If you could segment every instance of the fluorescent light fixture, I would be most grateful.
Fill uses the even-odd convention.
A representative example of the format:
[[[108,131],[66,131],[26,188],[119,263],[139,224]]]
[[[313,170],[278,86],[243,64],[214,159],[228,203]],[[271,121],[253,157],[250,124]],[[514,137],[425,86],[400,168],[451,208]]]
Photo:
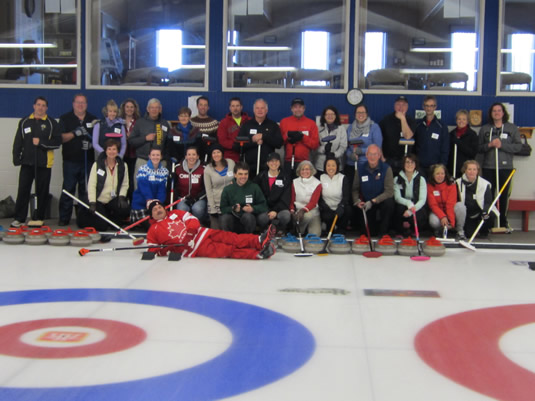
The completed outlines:
[[[252,71],[258,71],[277,72],[282,72],[295,71],[296,69],[295,67],[291,67],[287,66],[289,67],[227,67],[227,71],[245,71],[243,72]]]
[[[252,51],[287,51],[291,50],[291,47],[285,46],[236,46],[232,45],[227,47],[228,50],[233,50]]]
[[[34,43],[0,43],[0,48],[18,48],[16,49],[23,48],[57,48],[57,44],[49,43],[38,44]]]
[[[466,72],[464,73],[472,72],[476,72],[476,70],[470,71],[462,71],[447,69],[400,69],[399,72],[403,74],[423,74],[444,73],[453,73]]]
[[[177,69],[204,69],[205,67],[204,63],[203,65],[182,65]]]
[[[427,48],[423,47],[425,48],[412,48],[411,47],[410,52],[414,52],[433,53],[440,53],[451,52],[455,49],[451,48]],[[478,47],[474,49],[468,49],[474,51],[478,51]]]
[[[522,54],[529,53],[535,53],[535,49],[501,49],[501,53],[510,53],[508,54],[515,53],[524,53]]]
[[[35,69],[42,68],[56,68],[60,69],[64,68],[69,69],[76,68],[79,66],[76,64],[0,64],[0,68],[31,68]]]
[[[207,47],[204,45],[182,45],[181,47],[184,49],[204,49]]]

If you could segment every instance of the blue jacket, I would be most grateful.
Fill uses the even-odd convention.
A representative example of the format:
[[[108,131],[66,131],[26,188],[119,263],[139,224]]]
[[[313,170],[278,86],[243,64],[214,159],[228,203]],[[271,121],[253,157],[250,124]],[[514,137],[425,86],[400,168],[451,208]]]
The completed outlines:
[[[425,118],[418,122],[415,134],[415,151],[422,167],[427,168],[434,164],[439,163],[447,165],[449,153],[449,133],[446,125],[444,124],[435,116],[431,122],[432,123],[428,126]]]
[[[146,202],[150,199],[157,199],[164,203],[166,198],[166,191],[167,179],[169,175],[169,171],[160,164],[156,170],[149,159],[147,164],[141,166],[138,170],[136,177],[138,185],[137,189],[133,192],[132,207],[133,210],[141,210],[146,209]]]

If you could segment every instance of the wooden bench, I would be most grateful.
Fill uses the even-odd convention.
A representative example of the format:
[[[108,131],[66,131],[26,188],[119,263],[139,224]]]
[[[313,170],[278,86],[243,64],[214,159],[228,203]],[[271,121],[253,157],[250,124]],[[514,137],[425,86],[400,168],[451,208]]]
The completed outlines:
[[[535,200],[517,200],[509,199],[508,210],[511,211],[522,211],[522,229],[525,233],[529,231],[529,215],[531,211],[535,211]]]

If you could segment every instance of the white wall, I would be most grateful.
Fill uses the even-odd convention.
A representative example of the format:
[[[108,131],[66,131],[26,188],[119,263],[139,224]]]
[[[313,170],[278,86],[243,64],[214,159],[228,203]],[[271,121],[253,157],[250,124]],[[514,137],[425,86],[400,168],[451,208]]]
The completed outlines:
[[[17,192],[19,168],[12,165],[12,148],[14,136],[17,126],[19,120],[12,118],[0,118],[0,127],[2,127],[0,137],[0,200],[11,195],[15,201]],[[513,183],[512,199],[535,199],[535,152],[529,157],[517,157],[514,162],[517,171]],[[51,208],[52,218],[58,218],[58,202],[62,187],[62,164],[61,149],[55,151],[55,162],[52,171],[52,176],[50,190],[53,196],[53,202]],[[521,212],[510,212],[509,216],[510,223],[514,229],[521,229]],[[530,229],[535,231],[535,212],[530,215]],[[528,142],[533,141],[528,138]],[[534,147],[535,144],[529,143]]]

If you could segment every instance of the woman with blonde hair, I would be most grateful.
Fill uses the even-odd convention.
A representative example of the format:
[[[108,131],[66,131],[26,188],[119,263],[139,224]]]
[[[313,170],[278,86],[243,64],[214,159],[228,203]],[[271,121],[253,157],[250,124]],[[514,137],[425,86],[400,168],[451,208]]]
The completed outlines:
[[[120,142],[120,150],[119,157],[123,158],[126,150],[126,134],[124,124],[124,120],[118,117],[119,110],[115,101],[111,98],[106,104],[102,111],[104,118],[95,124],[93,131],[93,146],[98,155],[104,151],[104,145],[108,139],[113,139]]]

